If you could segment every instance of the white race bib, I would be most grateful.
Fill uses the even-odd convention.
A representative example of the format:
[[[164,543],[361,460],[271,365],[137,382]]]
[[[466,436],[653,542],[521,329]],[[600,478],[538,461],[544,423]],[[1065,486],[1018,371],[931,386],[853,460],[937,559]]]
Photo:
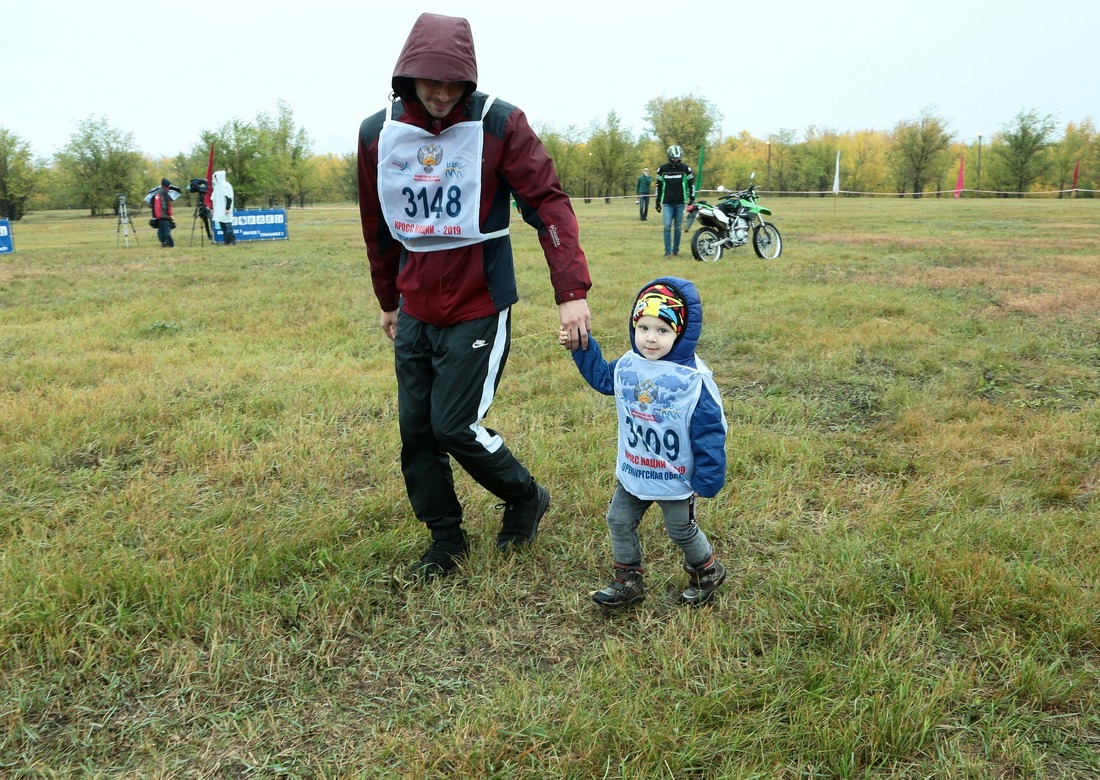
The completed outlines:
[[[694,474],[694,462],[690,437],[690,420],[710,371],[697,356],[698,369],[663,361],[649,361],[633,352],[623,354],[616,365],[614,383],[619,413],[617,478],[630,493],[643,500],[681,499],[692,495],[691,480]]]
[[[507,235],[509,228],[486,234],[480,230],[480,212],[484,137],[483,120],[495,99],[487,98],[481,119],[461,122],[436,135],[415,126],[393,120],[391,103],[379,137],[378,188],[381,207],[391,234],[410,251],[425,252],[456,248]]]

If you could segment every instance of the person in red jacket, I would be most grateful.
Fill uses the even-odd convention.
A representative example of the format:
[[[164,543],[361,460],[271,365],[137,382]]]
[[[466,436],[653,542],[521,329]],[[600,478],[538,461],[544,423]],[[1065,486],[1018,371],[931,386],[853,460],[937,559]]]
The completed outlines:
[[[153,216],[157,221],[157,229],[158,239],[162,247],[175,247],[171,232],[175,225],[172,214],[171,182],[166,178],[162,178],[160,187],[154,190],[152,196],[150,204],[152,208]]]
[[[467,19],[424,13],[415,22],[393,69],[391,105],[361,122],[358,144],[359,207],[374,293],[381,308],[380,327],[393,344],[397,379],[402,470],[411,507],[430,532],[431,542],[406,573],[410,582],[451,572],[468,553],[462,507],[455,493],[451,457],[480,485],[503,501],[504,511],[495,546],[508,551],[532,543],[551,496],[509,450],[499,433],[483,425],[510,351],[511,308],[519,299],[509,236],[512,197],[525,221],[536,229],[548,265],[561,328],[574,348],[587,345],[591,324],[587,295],[591,282],[574,212],[545,148],[520,108],[476,90],[478,78],[472,31]]]

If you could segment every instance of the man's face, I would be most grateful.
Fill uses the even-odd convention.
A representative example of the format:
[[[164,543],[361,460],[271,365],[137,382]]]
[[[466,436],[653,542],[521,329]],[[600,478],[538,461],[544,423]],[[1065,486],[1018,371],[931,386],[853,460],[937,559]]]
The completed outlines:
[[[645,168],[643,168],[643,173],[648,175],[649,173],[649,168],[647,167]]]
[[[425,107],[430,115],[436,118],[444,118],[452,111],[462,97],[465,91],[465,82],[453,82],[424,79],[414,79],[415,91],[418,98]]]

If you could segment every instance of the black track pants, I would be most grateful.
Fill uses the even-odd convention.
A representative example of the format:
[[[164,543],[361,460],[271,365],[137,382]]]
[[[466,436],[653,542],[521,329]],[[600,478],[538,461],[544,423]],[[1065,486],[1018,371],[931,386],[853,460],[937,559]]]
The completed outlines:
[[[496,432],[481,425],[492,402],[509,353],[510,343],[510,309],[497,315],[446,327],[433,326],[400,312],[394,345],[399,407],[399,421],[402,443],[401,464],[409,499],[416,517],[434,529],[452,528],[462,522],[462,509],[455,493],[450,456],[477,482],[504,502],[518,502],[530,496],[531,474],[512,454]]]

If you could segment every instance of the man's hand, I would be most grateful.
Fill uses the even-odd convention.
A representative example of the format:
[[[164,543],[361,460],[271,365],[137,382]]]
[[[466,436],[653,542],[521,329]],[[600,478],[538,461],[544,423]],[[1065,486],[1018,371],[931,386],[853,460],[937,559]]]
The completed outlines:
[[[591,317],[588,305],[585,299],[562,302],[559,306],[560,329],[559,334],[559,343],[572,351],[579,348],[587,350],[589,334],[591,330]]]
[[[658,202],[655,205],[655,209],[657,213],[661,213],[661,204],[662,203]]]
[[[380,325],[383,331],[390,340],[394,341],[396,333],[398,314],[397,310],[388,312],[386,311],[381,312],[380,319]]]

